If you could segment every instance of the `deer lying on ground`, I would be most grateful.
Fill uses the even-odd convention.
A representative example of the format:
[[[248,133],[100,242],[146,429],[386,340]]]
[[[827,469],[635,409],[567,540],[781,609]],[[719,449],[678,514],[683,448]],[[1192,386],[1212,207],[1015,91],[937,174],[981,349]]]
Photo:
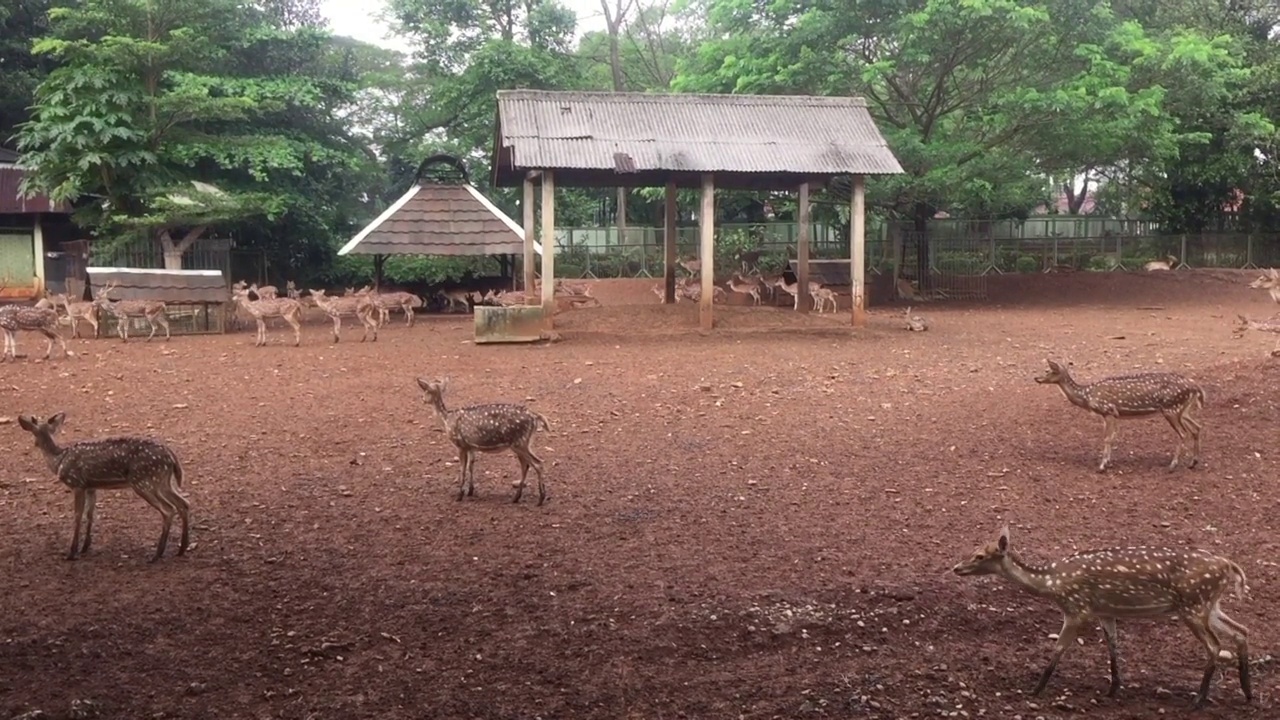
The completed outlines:
[[[234,291],[233,300],[256,320],[257,330],[254,346],[258,347],[266,345],[266,318],[280,317],[291,326],[295,334],[295,347],[300,346],[300,331],[302,307],[300,301],[288,298],[249,300],[247,288]]]
[[[547,418],[521,404],[495,403],[476,405],[450,410],[445,407],[444,394],[448,384],[447,378],[430,381],[424,378],[417,378],[417,384],[424,393],[424,399],[434,410],[444,425],[447,436],[459,451],[461,480],[457,500],[474,495],[474,468],[477,452],[497,452],[509,449],[517,456],[521,470],[520,479],[512,484],[517,489],[512,502],[519,502],[526,485],[528,471],[532,467],[536,473],[539,496],[538,505],[542,505],[547,498],[541,460],[529,447],[535,433],[541,428],[551,432]]]
[[[753,276],[743,276],[736,271],[731,278],[725,284],[730,290],[736,293],[745,294],[749,296],[753,299],[755,305],[761,305],[761,299],[760,287],[758,279]]]
[[[72,543],[67,559],[73,559],[90,549],[97,490],[131,488],[164,516],[162,530],[152,562],[159,560],[165,552],[174,514],[178,514],[182,522],[182,532],[178,555],[183,555],[189,546],[189,503],[180,491],[183,478],[182,466],[173,450],[160,441],[138,437],[116,437],[72,443],[64,447],[59,446],[54,438],[65,422],[65,413],[58,413],[44,422],[30,415],[18,417],[20,426],[34,435],[36,447],[43,453],[50,468],[61,482],[73,490],[75,523]],[[82,520],[85,526],[84,541],[80,545],[80,531]]]
[[[700,277],[701,261],[697,256],[691,256],[688,258],[679,258],[677,262],[691,277]]]
[[[57,294],[55,298],[55,305],[61,305],[68,317],[73,334],[73,338],[78,338],[78,324],[80,320],[87,322],[93,328],[95,340],[99,337],[99,324],[97,318],[97,304],[90,301],[70,301],[65,294]]]
[[[1233,331],[1233,335],[1237,340],[1248,330],[1280,334],[1280,315],[1274,316],[1266,320],[1260,321],[1254,321],[1249,319],[1243,315],[1238,315],[1238,324]],[[1274,357],[1280,357],[1280,338],[1278,338],[1277,344],[1270,354]]]
[[[1157,271],[1171,271],[1177,264],[1177,257],[1169,255],[1163,260],[1157,260],[1144,263],[1143,270],[1148,272]]]
[[[910,331],[915,332],[923,332],[928,330],[928,325],[926,320],[922,317],[911,313],[912,308],[909,305],[904,314],[905,318],[905,328]]]
[[[1011,546],[1007,526],[996,540],[976,549],[971,558],[954,566],[953,573],[962,576],[997,575],[1038,596],[1051,600],[1062,610],[1064,618],[1052,658],[1042,673],[1032,695],[1042,693],[1061,658],[1086,622],[1098,622],[1106,637],[1110,670],[1109,698],[1115,696],[1121,685],[1117,644],[1116,619],[1151,619],[1174,615],[1186,623],[1205,650],[1205,669],[1194,706],[1205,705],[1220,657],[1228,660],[1233,654],[1221,646],[1232,643],[1245,702],[1252,702],[1247,629],[1221,611],[1220,602],[1229,589],[1242,599],[1247,591],[1246,576],[1238,564],[1201,549],[1149,547],[1114,548],[1076,553],[1047,565],[1036,565],[1023,561]]]
[[[1253,289],[1267,289],[1273,301],[1280,304],[1280,271],[1274,268],[1268,268],[1262,272],[1260,276],[1247,286]]]
[[[677,303],[681,298],[686,299],[696,303],[700,301],[702,291],[700,278],[686,277],[676,285]],[[723,288],[713,286],[713,292],[712,303],[721,303],[727,301],[727,294]]]
[[[1072,377],[1068,368],[1048,359],[1048,371],[1035,378],[1036,383],[1057,385],[1063,394],[1072,404],[1101,416],[1105,426],[1104,448],[1098,472],[1103,472],[1109,464],[1120,419],[1148,417],[1157,413],[1163,415],[1179,436],[1179,442],[1169,469],[1174,471],[1178,466],[1190,440],[1192,451],[1188,468],[1195,468],[1199,464],[1201,424],[1191,416],[1203,407],[1205,392],[1193,381],[1177,373],[1153,372],[1113,376],[1087,384],[1081,384]]]
[[[158,327],[164,327],[166,342],[171,339],[170,328],[166,314],[167,308],[163,301],[155,300],[126,300],[112,301],[109,296],[110,292],[115,289],[116,283],[111,283],[99,291],[94,303],[116,319],[117,331],[123,342],[127,342],[129,321],[132,317],[141,317],[147,320],[151,331],[147,339],[148,343],[155,335]]]
[[[377,311],[372,302],[368,297],[359,294],[333,298],[327,297],[323,289],[312,289],[311,294],[319,308],[332,318],[334,324],[333,329],[333,342],[340,342],[341,318],[345,316],[353,316],[360,322],[364,330],[362,334],[361,342],[365,341],[371,330],[373,335],[371,342],[377,340],[377,323],[372,317]]]
[[[896,281],[895,285],[897,294],[899,299],[915,302],[921,302],[925,300],[917,291],[915,286],[909,279],[900,277]]]
[[[48,342],[45,359],[50,359],[54,342],[57,341],[65,357],[69,356],[65,341],[58,331],[60,323],[58,312],[51,308],[15,305],[0,306],[0,330],[4,336],[4,350],[0,360],[9,359],[16,360],[16,333],[21,331],[38,332],[45,336]]]

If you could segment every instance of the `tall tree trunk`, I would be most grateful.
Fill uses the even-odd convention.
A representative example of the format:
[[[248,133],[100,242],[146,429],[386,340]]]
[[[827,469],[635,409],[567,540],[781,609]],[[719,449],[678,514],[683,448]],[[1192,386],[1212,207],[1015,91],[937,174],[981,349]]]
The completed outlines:
[[[934,207],[926,203],[917,202],[913,209],[913,226],[916,239],[916,278],[920,293],[923,294],[931,288],[929,221],[935,213]]]
[[[170,229],[162,229],[157,234],[162,250],[164,269],[169,270],[182,270],[182,259],[184,255],[206,230],[207,226],[198,226],[191,229],[178,241],[173,241]]]
[[[605,17],[609,41],[609,59],[613,89],[616,93],[625,91],[626,87],[623,75],[620,54],[620,29],[634,0],[616,0],[616,7],[610,7],[609,0],[599,0]],[[621,246],[626,244],[628,188],[619,186],[617,190],[617,214],[616,219],[618,234],[618,241]]]

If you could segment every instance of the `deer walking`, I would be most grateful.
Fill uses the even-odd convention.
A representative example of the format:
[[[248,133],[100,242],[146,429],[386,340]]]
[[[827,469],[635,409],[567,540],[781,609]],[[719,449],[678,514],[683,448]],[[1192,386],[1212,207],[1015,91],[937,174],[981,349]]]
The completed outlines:
[[[1232,653],[1221,646],[1229,641],[1234,647],[1245,702],[1252,702],[1247,629],[1221,611],[1220,602],[1228,589],[1243,599],[1247,591],[1246,577],[1240,566],[1228,559],[1199,549],[1148,547],[1111,548],[1076,553],[1047,565],[1035,565],[1022,560],[1011,546],[1007,526],[995,540],[977,548],[969,559],[954,566],[952,571],[959,576],[996,575],[1057,604],[1064,618],[1051,661],[1042,673],[1032,695],[1041,694],[1062,657],[1086,622],[1098,621],[1106,637],[1111,678],[1108,696],[1114,696],[1120,688],[1116,619],[1153,619],[1172,615],[1183,621],[1206,650],[1206,665],[1194,706],[1205,705],[1220,657],[1229,658]]]
[[[754,305],[761,305],[761,297],[760,286],[756,278],[752,277],[744,277],[736,271],[731,278],[724,283],[730,290],[736,293],[745,294],[752,298]]]
[[[257,331],[254,346],[258,347],[266,345],[266,317],[280,317],[291,326],[295,334],[295,347],[300,346],[301,305],[298,300],[287,298],[278,298],[267,300],[249,300],[247,288],[240,288],[233,291],[233,298],[238,306],[246,310],[256,321]]]
[[[152,562],[159,560],[164,554],[175,513],[183,523],[178,555],[183,555],[189,546],[189,503],[180,491],[183,478],[182,466],[173,450],[160,441],[138,437],[117,437],[76,442],[61,447],[54,438],[65,422],[65,413],[58,413],[44,422],[30,415],[18,417],[20,426],[34,436],[36,445],[59,480],[74,492],[74,532],[68,559],[73,560],[90,549],[97,490],[131,488],[163,516],[162,530]],[[79,541],[82,521],[85,527],[83,545]]]
[[[57,311],[51,308],[29,306],[9,305],[0,307],[0,329],[4,336],[4,350],[0,360],[9,359],[16,361],[16,333],[20,331],[39,332],[47,338],[48,342],[45,359],[50,359],[54,342],[58,342],[64,357],[68,356],[67,347],[64,339],[58,331],[60,321]]]
[[[68,317],[73,334],[73,338],[78,338],[78,324],[80,320],[87,322],[93,328],[95,340],[99,337],[99,325],[97,317],[98,304],[90,301],[70,301],[66,295],[60,293],[54,297],[55,307],[61,304]]]
[[[461,477],[457,501],[474,494],[474,466],[477,452],[498,452],[509,449],[517,456],[521,470],[520,479],[512,484],[516,489],[513,502],[519,503],[526,484],[528,471],[532,467],[537,477],[539,498],[538,505],[542,505],[547,498],[541,460],[528,446],[539,428],[551,431],[547,418],[521,404],[507,403],[495,403],[476,405],[450,410],[445,407],[444,394],[448,384],[447,378],[431,381],[418,377],[417,384],[424,393],[424,399],[434,410],[443,423],[448,437],[458,450],[461,466],[460,473]]]
[[[129,321],[132,317],[142,317],[146,319],[151,331],[147,339],[148,343],[155,335],[159,326],[164,328],[166,341],[171,340],[170,327],[166,314],[167,308],[164,302],[157,300],[126,300],[112,301],[108,294],[115,289],[116,283],[111,283],[100,290],[94,301],[96,305],[116,319],[117,331],[123,342],[127,342]]]
[[[365,341],[371,330],[373,335],[372,342],[377,340],[377,323],[373,318],[373,314],[377,311],[372,302],[366,295],[356,294],[339,297],[327,297],[323,289],[314,289],[310,292],[318,307],[332,318],[334,324],[333,331],[333,342],[340,342],[341,318],[348,315],[354,316],[361,324],[364,330],[362,335],[361,342]]]
[[[1199,462],[1202,424],[1191,416],[1203,407],[1205,396],[1203,389],[1193,381],[1177,373],[1153,372],[1113,376],[1088,384],[1081,384],[1072,377],[1068,368],[1048,359],[1048,371],[1034,379],[1039,384],[1055,384],[1072,404],[1102,417],[1105,429],[1104,448],[1098,472],[1105,471],[1110,462],[1120,419],[1147,417],[1158,413],[1164,416],[1180,438],[1169,471],[1178,468],[1189,440],[1193,448],[1187,469],[1195,468]]]

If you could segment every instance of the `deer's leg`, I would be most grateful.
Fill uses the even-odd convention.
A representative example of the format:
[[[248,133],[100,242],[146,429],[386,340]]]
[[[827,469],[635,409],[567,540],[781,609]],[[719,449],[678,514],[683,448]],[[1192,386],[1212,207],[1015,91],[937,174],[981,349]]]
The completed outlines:
[[[1168,469],[1172,471],[1177,469],[1186,448],[1186,443],[1189,432],[1184,426],[1181,419],[1181,411],[1167,410],[1163,410],[1162,414],[1172,427],[1179,437],[1179,441],[1172,460]]]
[[[173,516],[177,510],[162,494],[162,490],[154,484],[160,481],[157,477],[134,485],[135,492],[162,514],[162,531],[158,541],[156,551],[150,561],[154,563],[162,557],[166,547],[171,528]]]
[[[467,496],[475,496],[475,490],[474,477],[476,461],[478,457],[478,453],[474,450],[469,452],[467,467]]]
[[[1044,690],[1058,663],[1066,650],[1075,639],[1078,633],[1080,621],[1068,616],[1064,620],[1051,661],[1043,671],[1039,680],[1032,693],[1034,695],[1039,695]]]
[[[1202,427],[1201,423],[1191,417],[1190,413],[1195,406],[1191,404],[1180,413],[1180,421],[1192,439],[1192,456],[1188,465],[1189,469],[1197,467],[1200,461],[1200,438]]]
[[[1252,702],[1252,697],[1249,662],[1248,632],[1246,628],[1226,615],[1215,605],[1210,617],[1211,626],[1220,636],[1225,635],[1234,640],[1236,648],[1236,657],[1240,679],[1241,688],[1247,702]]]
[[[265,344],[266,327],[264,318],[260,316],[255,316],[257,327],[256,335],[254,344],[256,348]]]
[[[513,499],[513,503],[518,503],[522,496],[526,484],[528,471],[530,466],[525,454],[520,448],[512,447],[513,451],[517,457],[520,467],[520,475],[519,480],[515,483],[516,491]]]
[[[460,501],[465,497],[467,488],[467,470],[470,460],[470,453],[464,449],[459,449],[460,479],[459,491],[456,500]]]
[[[177,488],[174,478],[171,474],[170,480],[165,493],[167,502],[176,509],[182,524],[180,543],[177,555],[184,555],[189,546],[189,502]]]
[[[55,338],[60,342],[63,342],[63,349],[65,353],[65,344],[60,335],[46,328],[41,328],[40,331],[46,336],[47,344],[45,359],[50,360]]]
[[[1098,472],[1105,471],[1111,460],[1112,453],[1114,442],[1118,429],[1118,418],[1110,415],[1103,416],[1104,422],[1104,444],[1102,457],[1098,468]]]
[[[95,517],[96,499],[96,491],[88,488],[85,492],[84,512],[85,528],[84,540],[79,552],[83,554],[88,552],[91,544],[91,536]]]
[[[300,322],[298,316],[294,315],[288,315],[283,317],[291,326],[295,334],[295,347],[300,346]]]
[[[86,499],[86,492],[83,488],[74,490],[74,524],[73,537],[70,550],[67,556],[67,560],[73,560],[77,558],[80,541],[80,535],[81,525]]]
[[[161,312],[157,314],[155,322],[157,322],[165,329],[165,341],[171,341],[170,325],[165,312]],[[154,325],[153,330],[154,332]]]
[[[333,342],[340,342],[341,317],[336,314],[332,316],[334,325],[333,334]]]
[[[1118,646],[1118,635],[1115,620],[1111,618],[1106,618],[1099,621],[1105,635],[1109,657],[1109,662],[1111,681],[1107,696],[1114,697],[1121,686],[1121,679],[1119,669]]]
[[[73,332],[73,339],[78,339],[78,322],[75,315],[69,315],[69,320],[71,328]]]
[[[1220,644],[1215,634],[1211,628],[1208,614],[1201,611],[1194,614],[1187,614],[1182,617],[1184,621],[1205,648],[1206,652],[1206,662],[1204,674],[1193,706],[1199,708],[1206,704],[1213,679],[1216,672],[1220,648]]]

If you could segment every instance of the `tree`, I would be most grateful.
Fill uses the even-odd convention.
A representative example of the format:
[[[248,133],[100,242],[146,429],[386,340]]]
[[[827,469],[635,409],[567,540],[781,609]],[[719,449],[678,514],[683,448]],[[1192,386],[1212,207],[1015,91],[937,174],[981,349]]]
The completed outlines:
[[[77,203],[78,220],[107,242],[143,234],[162,245],[166,267],[180,267],[182,254],[211,227],[254,217],[277,218],[297,203],[282,186],[282,178],[301,178],[318,163],[347,163],[351,157],[280,123],[280,118],[303,116],[324,108],[332,86],[278,66],[279,74],[263,74],[249,59],[287,50],[287,42],[304,33],[306,42],[321,43],[324,36],[311,30],[289,31],[273,26],[266,15],[235,0],[86,0],[50,11],[50,36],[36,43],[34,53],[55,60],[59,65],[38,88],[33,119],[22,127],[18,145],[34,168],[25,181],[23,190]]]
[[[19,125],[28,119],[36,88],[52,68],[49,58],[33,55],[31,49],[34,40],[47,33],[47,14],[51,0],[13,0],[0,6],[0,146],[8,146]]]

